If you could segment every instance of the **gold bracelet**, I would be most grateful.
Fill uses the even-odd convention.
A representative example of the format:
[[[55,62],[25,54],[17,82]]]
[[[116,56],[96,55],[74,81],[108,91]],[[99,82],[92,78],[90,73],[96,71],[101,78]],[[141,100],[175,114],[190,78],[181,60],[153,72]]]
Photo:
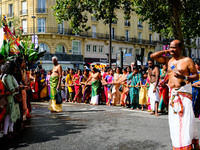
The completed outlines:
[[[167,50],[165,50],[165,54],[167,55]]]

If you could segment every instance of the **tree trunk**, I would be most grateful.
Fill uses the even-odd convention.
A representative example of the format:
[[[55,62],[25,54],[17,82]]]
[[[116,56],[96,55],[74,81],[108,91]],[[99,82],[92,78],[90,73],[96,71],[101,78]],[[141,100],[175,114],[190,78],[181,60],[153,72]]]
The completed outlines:
[[[180,7],[181,5],[180,0],[168,0],[169,10],[171,24],[173,35],[174,38],[179,40],[181,41],[183,46],[182,49],[182,55],[186,56],[185,55],[185,49],[183,35],[181,27],[180,14],[179,15]]]

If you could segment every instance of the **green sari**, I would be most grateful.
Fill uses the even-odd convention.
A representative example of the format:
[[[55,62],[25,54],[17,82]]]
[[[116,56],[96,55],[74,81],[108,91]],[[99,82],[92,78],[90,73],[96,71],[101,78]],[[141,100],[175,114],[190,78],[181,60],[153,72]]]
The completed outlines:
[[[92,85],[91,102],[91,104],[96,105],[98,105],[100,90],[100,80],[96,80],[91,83]]]
[[[50,95],[49,108],[48,106],[49,110],[59,112],[63,111],[62,110],[62,104],[56,104],[56,101],[55,96],[57,92],[57,91],[56,89],[59,81],[59,77],[57,76],[51,76],[50,79]]]

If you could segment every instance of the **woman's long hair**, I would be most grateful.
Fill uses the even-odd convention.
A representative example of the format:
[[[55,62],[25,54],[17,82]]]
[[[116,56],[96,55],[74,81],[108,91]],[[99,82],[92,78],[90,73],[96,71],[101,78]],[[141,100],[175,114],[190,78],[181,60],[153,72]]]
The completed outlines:
[[[5,74],[12,75],[14,74],[14,72],[16,65],[13,61],[7,61],[3,67],[2,72],[2,74],[1,79]]]

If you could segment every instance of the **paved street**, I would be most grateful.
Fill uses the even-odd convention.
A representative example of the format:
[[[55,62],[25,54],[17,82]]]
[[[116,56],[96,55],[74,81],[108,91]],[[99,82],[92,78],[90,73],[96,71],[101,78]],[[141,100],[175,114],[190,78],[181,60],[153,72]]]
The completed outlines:
[[[31,121],[26,126],[22,134],[10,140],[0,140],[0,149],[4,149],[35,150],[81,150],[172,150],[167,115],[162,115],[158,117],[152,116],[146,112],[127,109],[120,107],[111,107],[104,105],[93,106],[82,104],[75,104],[67,103],[63,104],[63,112],[58,114],[52,113],[47,109],[48,103],[32,103],[33,109]],[[200,121],[196,118],[198,130],[200,131]]]

